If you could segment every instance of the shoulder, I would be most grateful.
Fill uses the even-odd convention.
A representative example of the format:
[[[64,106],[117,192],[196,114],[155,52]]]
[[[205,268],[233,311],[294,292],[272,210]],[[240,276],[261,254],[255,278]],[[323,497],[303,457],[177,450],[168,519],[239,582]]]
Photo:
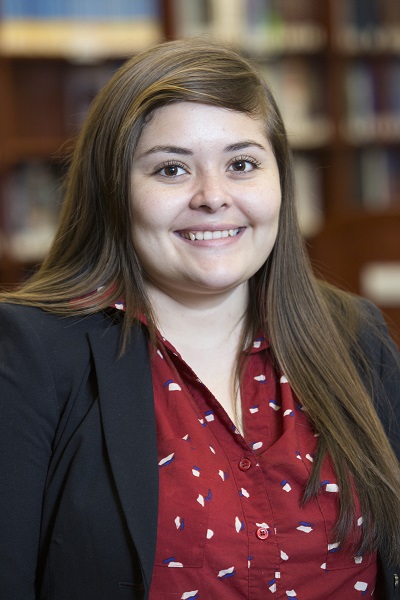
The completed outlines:
[[[380,385],[393,384],[396,394],[392,394],[397,401],[400,391],[400,352],[390,334],[384,315],[373,303],[365,299],[354,296],[349,296],[347,309],[338,317],[342,316],[342,330],[346,330],[349,345],[357,364],[365,370],[367,365],[375,380],[379,380]]]
[[[324,283],[320,283],[320,288],[331,315],[342,338],[350,352],[361,378],[373,401],[376,411],[395,450],[400,457],[400,355],[399,350],[391,337],[383,314],[374,304],[367,300],[344,292]]]
[[[400,376],[400,352],[389,332],[385,318],[381,311],[372,303],[364,299],[358,299],[358,303],[360,319],[357,334],[357,341],[363,352],[370,361],[381,378],[389,376],[391,372],[398,377]]]
[[[23,326],[32,331],[36,331],[38,335],[45,334],[62,334],[68,337],[68,335],[78,335],[86,331],[104,326],[105,327],[112,321],[106,313],[95,313],[90,315],[78,316],[66,316],[41,309],[41,308],[19,304],[3,303],[0,302],[0,322],[5,326],[18,328]],[[114,319],[115,323],[120,319]]]
[[[58,347],[62,347],[66,352],[70,347],[76,349],[82,344],[89,333],[103,335],[108,328],[116,326],[121,330],[121,320],[115,312],[108,314],[102,312],[80,316],[67,316],[47,311],[36,307],[14,304],[0,303],[0,341],[10,336],[14,339],[24,338],[26,342],[31,339],[53,351]]]
[[[399,355],[394,341],[391,339],[385,319],[381,311],[370,301],[360,297],[343,291],[323,282],[319,282],[320,290],[338,330],[349,348],[355,345],[359,345],[364,353],[372,358],[377,357],[382,349],[389,348],[392,353]]]
[[[107,344],[111,336],[107,336],[108,330],[114,329],[113,341],[116,348],[113,352],[117,353],[120,338],[121,324],[120,320],[104,313],[99,313],[83,316],[67,316],[56,314],[34,307],[23,305],[0,303],[0,359],[15,373],[20,371],[22,380],[25,373],[40,370],[43,374],[47,373],[48,377],[53,381],[56,388],[69,388],[74,379],[80,378],[90,362],[91,358],[91,352],[89,340],[90,336],[95,336]]]
[[[365,358],[365,362],[359,360],[360,373],[371,393],[377,413],[397,455],[400,460],[400,352],[390,335],[383,315],[377,307],[368,301],[363,300],[359,302],[361,315],[358,336],[358,343],[362,354]]]

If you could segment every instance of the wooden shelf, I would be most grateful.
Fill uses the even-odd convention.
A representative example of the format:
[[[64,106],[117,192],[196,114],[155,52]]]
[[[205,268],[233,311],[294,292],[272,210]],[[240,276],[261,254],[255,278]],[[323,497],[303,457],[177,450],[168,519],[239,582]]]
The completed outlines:
[[[354,27],[346,26],[340,29],[336,36],[336,42],[337,50],[342,53],[354,56],[368,54],[366,55],[387,54],[399,55],[400,49],[400,25],[396,24],[391,26],[379,27],[379,26],[361,31]]]
[[[39,263],[32,261],[25,262],[18,261],[3,253],[0,259],[0,273],[1,285],[3,289],[10,289],[14,288],[31,273],[35,270]]]
[[[66,141],[65,136],[46,137],[41,138],[31,137],[19,138],[19,137],[7,139],[6,146],[1,158],[3,165],[12,165],[18,162],[22,162],[27,160],[40,158],[47,159],[59,160],[70,154],[73,145],[73,141]]]
[[[370,144],[391,145],[400,144],[400,115],[395,115],[387,113],[360,117],[354,116],[341,124],[341,133],[346,143],[358,146]]]

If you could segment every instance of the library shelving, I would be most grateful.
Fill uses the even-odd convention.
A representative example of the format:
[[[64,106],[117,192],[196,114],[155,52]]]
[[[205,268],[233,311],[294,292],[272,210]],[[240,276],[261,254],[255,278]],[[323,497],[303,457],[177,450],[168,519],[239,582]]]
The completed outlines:
[[[92,0],[49,2],[45,0],[3,0],[0,25],[0,286],[14,285],[40,261],[54,230],[62,195],[60,187],[67,157],[92,98],[126,57],[163,39],[203,34],[230,43],[258,62],[279,101],[294,152],[299,216],[313,262],[325,277],[357,293],[370,294],[362,274],[370,263],[382,269],[375,281],[383,282],[382,273],[390,271],[393,284],[396,264],[400,263],[400,229],[396,243],[400,203],[400,3],[389,0],[205,0]],[[389,292],[376,300],[400,328],[400,283],[398,295]],[[391,251],[371,253],[373,235],[392,239]],[[354,235],[357,252],[344,253],[341,241],[355,228],[366,233]],[[356,253],[358,278],[349,275],[349,265]],[[341,243],[341,252],[334,250]]]
[[[55,230],[62,197],[62,180],[73,142],[93,98],[125,58],[163,39],[164,31],[162,12],[163,6],[159,0],[90,0],[49,2],[45,0],[3,0],[0,11],[0,166],[0,286],[13,286],[30,273],[41,260],[49,245]]]
[[[329,192],[325,199],[326,226],[309,242],[310,253],[321,273],[332,282],[370,298],[382,308],[392,326],[393,333],[400,342],[400,97],[400,3],[389,0],[343,0],[330,3],[330,27],[332,99],[330,113],[335,124],[335,131],[331,151],[331,162],[328,166]]]

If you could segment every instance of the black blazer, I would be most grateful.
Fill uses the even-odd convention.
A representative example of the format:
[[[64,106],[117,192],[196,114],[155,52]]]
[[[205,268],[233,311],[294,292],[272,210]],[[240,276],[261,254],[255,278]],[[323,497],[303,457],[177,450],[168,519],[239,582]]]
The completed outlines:
[[[139,326],[135,328],[126,352],[120,359],[121,316],[100,314],[84,317],[60,317],[35,308],[0,304],[0,600],[115,600],[147,598],[155,554],[157,522],[158,472],[155,421],[150,367],[146,335]],[[380,342],[365,328],[360,339],[373,357],[374,376],[380,380],[395,403],[395,414],[390,416],[377,399],[381,418],[394,444],[399,444],[400,394],[400,374],[392,370],[394,363],[386,354]],[[400,589],[395,587],[395,570],[384,568],[382,572],[386,583],[386,599],[400,598]]]

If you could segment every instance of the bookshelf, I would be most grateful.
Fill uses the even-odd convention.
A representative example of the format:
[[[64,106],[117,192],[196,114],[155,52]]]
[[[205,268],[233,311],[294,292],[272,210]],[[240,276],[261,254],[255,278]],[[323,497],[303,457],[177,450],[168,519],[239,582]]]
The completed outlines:
[[[331,99],[329,112],[335,124],[335,132],[332,142],[328,180],[330,190],[325,199],[326,226],[309,241],[309,251],[318,271],[335,284],[370,298],[381,307],[388,319],[394,336],[400,342],[400,90],[400,3],[389,0],[342,0],[330,4]]]
[[[13,285],[41,259],[54,229],[61,194],[60,186],[66,158],[92,98],[126,57],[161,40],[193,35],[206,35],[232,44],[257,61],[268,79],[281,107],[294,153],[300,221],[307,240],[311,257],[325,277],[359,293],[364,291],[360,283],[346,275],[346,258],[339,264],[330,259],[335,253],[335,237],[330,234],[357,220],[396,219],[400,211],[400,3],[392,0],[158,0],[56,0],[3,0],[0,16],[0,247],[0,285]],[[28,204],[30,211],[19,222],[10,207],[10,198],[13,204]],[[399,299],[384,307],[400,328]],[[389,266],[400,260],[400,247],[388,258]],[[47,227],[36,227],[37,239],[29,238],[36,222],[44,220]],[[35,180],[42,182],[44,189],[35,189]]]
[[[62,182],[68,157],[92,99],[125,58],[163,39],[162,2],[155,0],[55,0],[3,0],[0,9],[0,84],[2,92],[0,96],[0,285],[7,287],[13,286],[30,273],[41,260],[50,244],[57,223],[62,194]]]

